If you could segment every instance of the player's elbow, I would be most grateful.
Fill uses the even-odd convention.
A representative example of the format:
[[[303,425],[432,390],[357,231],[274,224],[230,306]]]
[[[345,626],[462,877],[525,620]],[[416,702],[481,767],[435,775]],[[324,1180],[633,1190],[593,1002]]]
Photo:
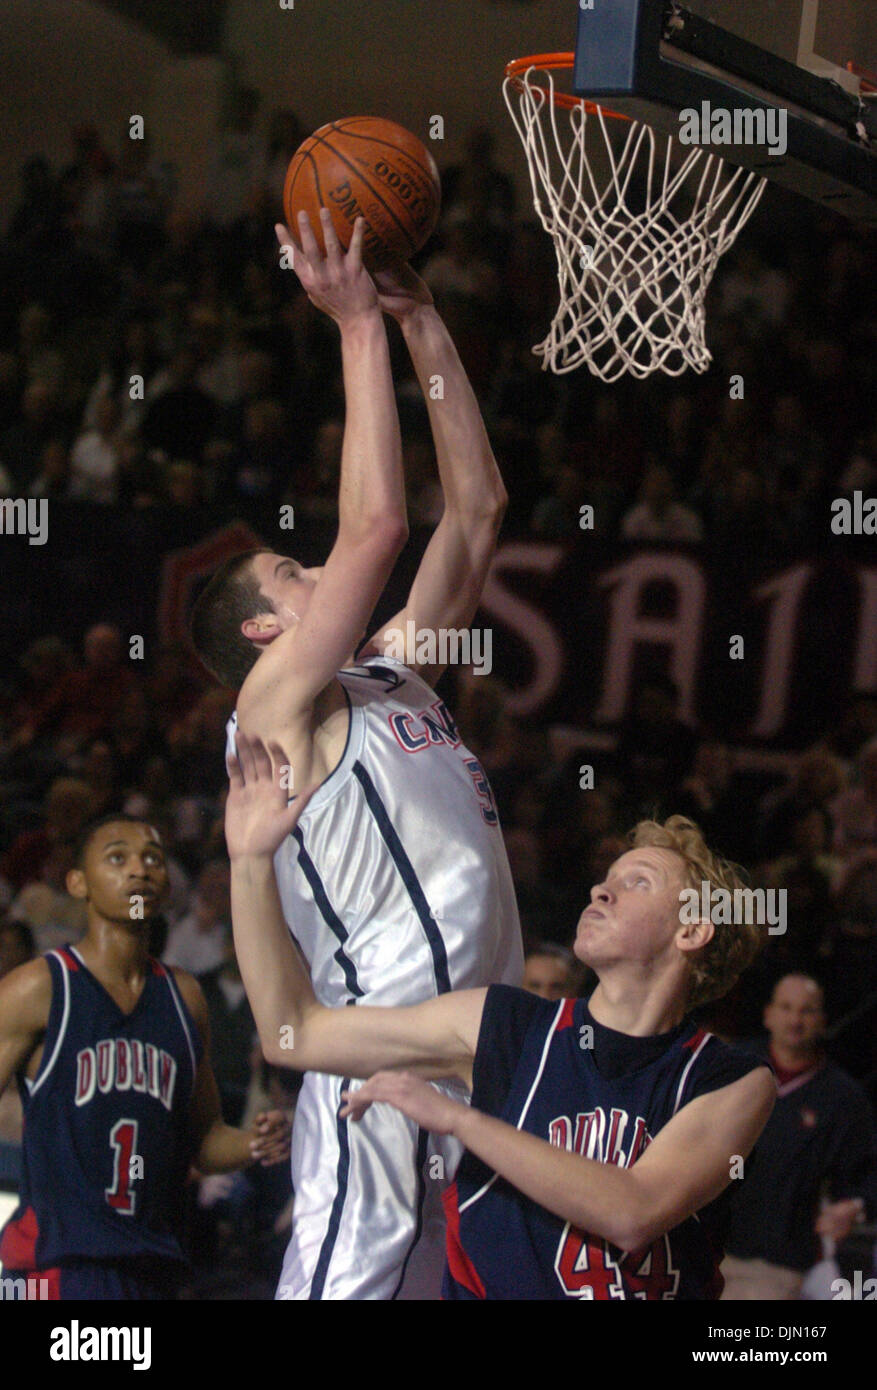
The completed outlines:
[[[367,546],[370,555],[376,563],[392,565],[406,545],[409,537],[407,518],[403,507],[396,511],[386,511],[364,516],[351,523],[340,525],[338,541],[341,545],[348,541],[356,546]]]
[[[622,1201],[616,1204],[609,1223],[612,1227],[603,1231],[603,1236],[625,1252],[635,1251],[651,1245],[668,1227],[655,1205],[635,1182],[630,1182]],[[634,1177],[631,1172],[627,1177]]]
[[[447,500],[445,509],[446,513],[450,512],[461,527],[469,531],[486,532],[494,541],[499,532],[509,503],[508,493],[498,478],[494,488],[479,487],[467,496]]]
[[[384,518],[378,532],[378,544],[383,547],[387,555],[395,559],[404,550],[409,538],[409,528],[404,508],[398,514],[390,518]]]
[[[292,1021],[275,1021],[259,1026],[259,1039],[265,1061],[272,1066],[303,1071],[320,1068],[320,1037],[319,1026],[314,1024],[318,1017],[328,1011],[314,1001],[310,1007],[286,1011],[285,1018]]]

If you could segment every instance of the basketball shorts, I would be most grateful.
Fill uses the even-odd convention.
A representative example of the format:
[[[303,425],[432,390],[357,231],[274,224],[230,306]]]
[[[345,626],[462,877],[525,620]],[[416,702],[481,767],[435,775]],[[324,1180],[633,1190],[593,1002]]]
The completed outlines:
[[[372,1104],[361,1120],[339,1119],[341,1090],[356,1089],[363,1083],[307,1072],[297,1103],[292,1137],[293,1227],[276,1296],[280,1300],[343,1300],[440,1299],[445,1257],[445,1227],[441,1196],[456,1170],[463,1148],[452,1136],[432,1136],[388,1104]],[[464,1087],[442,1082],[442,1089],[459,1101],[468,1098]]]

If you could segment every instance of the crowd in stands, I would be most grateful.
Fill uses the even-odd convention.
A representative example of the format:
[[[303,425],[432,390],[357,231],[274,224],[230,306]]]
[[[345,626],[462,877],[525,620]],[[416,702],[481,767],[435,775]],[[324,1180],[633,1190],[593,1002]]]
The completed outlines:
[[[242,92],[217,135],[200,217],[178,213],[174,174],[148,143],[79,127],[65,168],[33,156],[21,169],[21,192],[0,250],[0,495],[80,500],[99,508],[166,506],[195,513],[206,504],[230,516],[252,500],[331,518],[335,505],[344,421],[338,338],[278,262],[274,232],[284,171],[306,128],[291,111],[273,112],[261,138],[254,94]],[[511,499],[508,528],[521,537],[557,541],[577,535],[580,505],[591,501],[603,536],[687,542],[733,558],[735,546],[778,556],[824,534],[827,498],[877,487],[874,237],[777,192],[724,265],[710,295],[708,340],[716,360],[707,375],[602,386],[580,371],[571,379],[543,374],[530,348],[545,334],[557,296],[552,246],[496,161],[489,132],[474,130],[462,161],[443,170],[444,204],[439,231],[417,263],[451,329],[480,400]],[[873,1011],[877,955],[877,696],[859,695],[816,745],[794,756],[790,775],[752,782],[727,743],[678,721],[674,687],[662,677],[645,682],[592,791],[579,789],[579,757],[553,757],[549,731],[510,716],[499,680],[456,672],[447,695],[464,739],[484,763],[497,799],[528,943],[568,947],[591,888],[626,847],[625,834],[641,815],[690,814],[715,849],[746,866],[754,883],[788,890],[789,923],[712,1019],[729,1038],[755,1032],[774,981],[791,970],[814,976],[824,988],[830,1025],[860,1010],[860,1021],[836,1034],[831,1053],[874,1094]],[[85,822],[114,809],[145,817],[160,829],[168,854],[172,895],[152,950],[200,976],[211,1008],[215,1069],[229,1123],[295,1084],[262,1064],[231,941],[228,872],[223,835],[225,723],[234,705],[178,647],[162,648],[134,670],[121,632],[97,611],[81,645],[63,627],[35,633],[0,682],[0,974],[82,931],[81,906],[64,892],[75,837]],[[204,1183],[191,1219],[204,1266],[245,1261],[251,1288],[265,1293],[289,1216],[289,1190],[248,1176]],[[392,334],[411,522],[435,522],[440,505],[425,409],[399,337]],[[730,376],[743,376],[743,399],[730,396]]]

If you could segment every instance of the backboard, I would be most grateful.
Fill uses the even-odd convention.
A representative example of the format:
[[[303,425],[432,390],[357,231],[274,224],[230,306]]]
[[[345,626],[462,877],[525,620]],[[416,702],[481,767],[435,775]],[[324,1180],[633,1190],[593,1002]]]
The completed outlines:
[[[695,112],[682,137],[687,143],[711,146],[726,160],[759,173],[853,219],[877,225],[877,102],[862,76],[877,70],[877,0],[580,0],[573,92],[678,137],[684,112]],[[783,137],[769,148],[763,133],[771,124]],[[724,128],[713,119],[724,112],[731,118]]]
[[[813,74],[834,80],[851,92],[859,92],[860,77],[846,68],[848,63],[873,74],[877,71],[877,3],[873,0],[682,0],[688,10],[701,17]]]

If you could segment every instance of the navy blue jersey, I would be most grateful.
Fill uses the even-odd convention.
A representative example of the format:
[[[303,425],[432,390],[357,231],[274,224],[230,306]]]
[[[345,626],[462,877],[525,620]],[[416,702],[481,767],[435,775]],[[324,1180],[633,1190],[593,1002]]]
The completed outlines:
[[[600,1026],[591,1016],[584,1000],[547,1001],[505,985],[488,989],[474,1063],[472,1105],[546,1141],[594,1160],[631,1167],[656,1135],[684,1105],[699,1095],[733,1082],[761,1064],[758,1059],[737,1052],[688,1020],[660,1037],[634,1038]],[[683,1222],[643,1250],[627,1253],[548,1212],[467,1151],[446,1196],[448,1262],[443,1293],[445,1299],[716,1299],[722,1289],[717,1202]]]
[[[52,1001],[37,1078],[18,1077],[24,1113],[23,1172],[19,1205],[0,1237],[0,1259],[8,1270],[42,1269],[83,1258],[98,1260],[183,1260],[178,1235],[180,1208],[190,1154],[191,1101],[203,1042],[170,971],[152,959],[139,1000],[131,1013],[125,1014],[73,948],[69,947],[46,955],[52,978]]]

